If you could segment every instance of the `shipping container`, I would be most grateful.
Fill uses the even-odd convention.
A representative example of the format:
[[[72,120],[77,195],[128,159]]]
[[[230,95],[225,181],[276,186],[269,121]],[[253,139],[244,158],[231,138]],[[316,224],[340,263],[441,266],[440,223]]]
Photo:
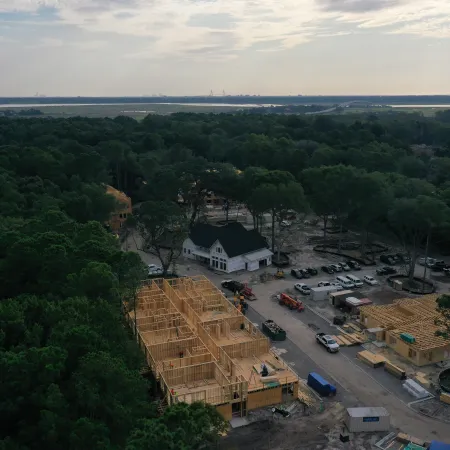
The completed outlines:
[[[390,431],[390,416],[387,410],[382,407],[360,407],[358,408],[347,408],[347,413],[345,419],[345,423],[349,432],[367,432]]]
[[[309,373],[307,381],[308,386],[309,386],[321,395],[326,396],[336,395],[336,387],[332,385],[317,373],[311,372],[313,373]]]

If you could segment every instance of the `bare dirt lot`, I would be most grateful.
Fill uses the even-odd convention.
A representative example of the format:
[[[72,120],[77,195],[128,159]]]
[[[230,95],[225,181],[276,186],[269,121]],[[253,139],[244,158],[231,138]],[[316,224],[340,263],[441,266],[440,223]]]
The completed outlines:
[[[292,450],[296,449],[309,450],[338,450],[343,449],[366,450],[375,449],[374,444],[387,433],[377,434],[364,433],[351,435],[351,443],[342,443],[339,438],[342,427],[342,423],[344,415],[344,408],[338,403],[330,405],[322,414],[304,417],[293,414],[288,418],[284,418],[279,415],[272,416],[270,413],[267,418],[244,427],[233,429],[221,442],[219,448],[223,450],[238,450],[242,449],[255,450]]]

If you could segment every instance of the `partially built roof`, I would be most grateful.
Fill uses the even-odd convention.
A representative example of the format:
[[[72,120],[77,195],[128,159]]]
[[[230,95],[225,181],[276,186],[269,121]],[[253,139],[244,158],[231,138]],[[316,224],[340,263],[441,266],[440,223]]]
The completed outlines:
[[[415,299],[407,298],[394,301],[393,304],[376,306],[376,305],[364,306],[360,308],[360,313],[366,317],[370,317],[378,322],[380,326],[386,329],[392,329],[405,324],[423,321],[425,319],[435,318],[438,314],[436,310],[436,300],[440,294],[431,294]]]
[[[412,349],[423,351],[449,346],[450,342],[442,337],[435,335],[439,328],[435,324],[435,320],[439,315],[436,301],[440,294],[431,294],[419,298],[413,299],[408,298],[396,300],[393,304],[380,306],[364,306],[360,308],[362,316],[370,317],[378,322],[379,326],[386,330],[389,330],[391,335],[401,340],[401,334],[407,333],[415,338],[415,343],[407,343]]]

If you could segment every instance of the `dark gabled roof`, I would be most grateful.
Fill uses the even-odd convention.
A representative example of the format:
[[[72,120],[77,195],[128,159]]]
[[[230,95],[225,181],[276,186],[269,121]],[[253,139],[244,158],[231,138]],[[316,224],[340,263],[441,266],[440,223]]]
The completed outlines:
[[[189,235],[194,244],[205,248],[209,248],[218,240],[230,258],[252,252],[262,249],[267,248],[267,240],[259,234],[256,230],[247,230],[239,223],[231,223],[224,226],[215,226],[208,224],[196,224],[192,229]]]

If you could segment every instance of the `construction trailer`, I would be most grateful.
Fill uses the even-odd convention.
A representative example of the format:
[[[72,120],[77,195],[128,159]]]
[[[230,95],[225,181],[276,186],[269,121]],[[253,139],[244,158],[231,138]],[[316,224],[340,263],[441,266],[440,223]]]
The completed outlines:
[[[382,407],[358,407],[354,408],[347,408],[345,419],[346,428],[351,432],[371,432],[390,431],[390,416],[387,410]]]
[[[436,300],[440,294],[432,294],[414,299],[400,299],[389,305],[376,306],[372,305],[360,307],[360,322],[368,329],[377,329],[377,340],[384,340],[388,346],[415,365],[420,366],[436,363],[450,359],[450,341],[435,334],[439,328],[435,325],[435,319],[439,316]]]
[[[270,342],[255,325],[246,319],[205,276],[187,278],[146,280],[138,293],[135,313],[131,309],[127,315],[132,331],[136,322],[137,338],[168,405],[178,402],[190,403],[200,401],[215,405],[220,413],[229,421],[233,415],[245,416],[252,409],[278,404],[289,399],[298,397],[298,377],[280,357],[271,351]]]

